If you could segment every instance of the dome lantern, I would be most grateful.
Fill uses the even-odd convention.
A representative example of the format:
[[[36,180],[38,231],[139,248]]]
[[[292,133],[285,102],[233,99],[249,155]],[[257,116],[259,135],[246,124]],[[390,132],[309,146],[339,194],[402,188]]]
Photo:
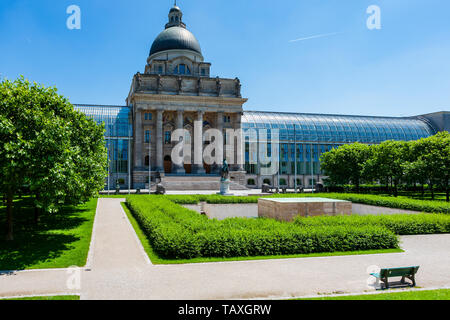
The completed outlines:
[[[171,8],[169,14],[169,20],[164,29],[153,42],[150,52],[150,57],[160,52],[171,50],[188,50],[198,55],[201,60],[203,59],[200,44],[194,35],[187,29],[185,24],[182,21],[183,14],[180,8],[176,4]]]
[[[169,21],[166,25],[165,27],[166,29],[172,27],[179,27],[186,28],[186,24],[182,22],[182,20],[183,14],[181,10],[177,5],[175,0],[175,2],[174,7],[171,8],[168,17],[169,17]]]

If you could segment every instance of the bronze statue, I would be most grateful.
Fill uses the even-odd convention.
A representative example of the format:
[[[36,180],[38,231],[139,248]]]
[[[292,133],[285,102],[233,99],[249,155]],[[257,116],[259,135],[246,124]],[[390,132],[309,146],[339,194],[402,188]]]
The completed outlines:
[[[160,74],[158,74],[157,79],[157,92],[160,93],[162,92],[163,85],[162,84],[162,78]]]
[[[239,78],[236,78],[235,80],[235,84],[236,96],[240,98],[242,97],[241,92],[241,83]]]
[[[178,86],[178,93],[179,95],[182,91],[182,82],[184,80],[180,77],[179,76],[177,80]]]
[[[226,181],[229,180],[229,166],[226,159],[223,162],[222,170],[221,171],[221,175],[222,181]]]
[[[217,77],[216,80],[216,92],[218,96],[220,96],[222,87],[222,85],[219,77]]]
[[[202,82],[202,79],[199,77],[197,81],[197,94],[200,95]]]

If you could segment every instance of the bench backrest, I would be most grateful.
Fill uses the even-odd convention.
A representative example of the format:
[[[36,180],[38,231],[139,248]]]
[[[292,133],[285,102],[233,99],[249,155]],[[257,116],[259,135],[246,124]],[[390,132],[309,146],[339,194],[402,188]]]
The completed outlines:
[[[415,267],[397,268],[391,268],[381,269],[380,273],[381,277],[398,277],[406,275],[412,275],[416,274],[419,268],[419,266],[413,266]]]

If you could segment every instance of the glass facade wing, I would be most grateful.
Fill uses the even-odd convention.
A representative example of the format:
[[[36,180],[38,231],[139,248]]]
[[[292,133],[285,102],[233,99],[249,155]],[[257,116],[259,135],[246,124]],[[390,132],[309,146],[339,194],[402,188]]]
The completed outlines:
[[[131,108],[123,106],[108,106],[86,105],[74,105],[74,109],[83,113],[88,117],[89,117],[99,124],[104,122],[105,126],[105,143],[107,150],[109,166],[108,171],[110,175],[109,184],[109,189],[114,188],[116,180],[123,180],[125,185],[127,183],[126,179],[122,179],[123,174],[130,174],[129,162],[131,147],[131,143],[133,132],[131,113]]]
[[[98,123],[104,123],[106,131],[105,137],[128,137],[132,136],[131,108],[122,106],[106,106],[84,105],[74,105],[75,110],[77,110],[85,114],[92,119]]]
[[[257,112],[252,111],[244,112],[242,119],[242,126],[244,129],[249,128],[265,128],[280,129],[280,141],[292,141],[295,135],[295,140],[301,142],[328,143],[351,143],[355,142],[368,143],[380,143],[386,140],[405,140],[403,141],[415,140],[435,134],[435,130],[422,120],[414,118],[400,118],[357,116],[331,115],[307,114],[297,114],[262,112]]]

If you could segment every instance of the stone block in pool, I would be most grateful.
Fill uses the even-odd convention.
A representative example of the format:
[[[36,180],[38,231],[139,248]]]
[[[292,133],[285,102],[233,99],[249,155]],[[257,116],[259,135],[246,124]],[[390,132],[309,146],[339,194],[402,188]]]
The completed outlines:
[[[341,200],[322,198],[262,198],[258,200],[258,216],[260,217],[276,219],[282,221],[292,221],[295,217],[300,216],[306,217],[310,216],[333,215],[352,215],[352,202]]]

